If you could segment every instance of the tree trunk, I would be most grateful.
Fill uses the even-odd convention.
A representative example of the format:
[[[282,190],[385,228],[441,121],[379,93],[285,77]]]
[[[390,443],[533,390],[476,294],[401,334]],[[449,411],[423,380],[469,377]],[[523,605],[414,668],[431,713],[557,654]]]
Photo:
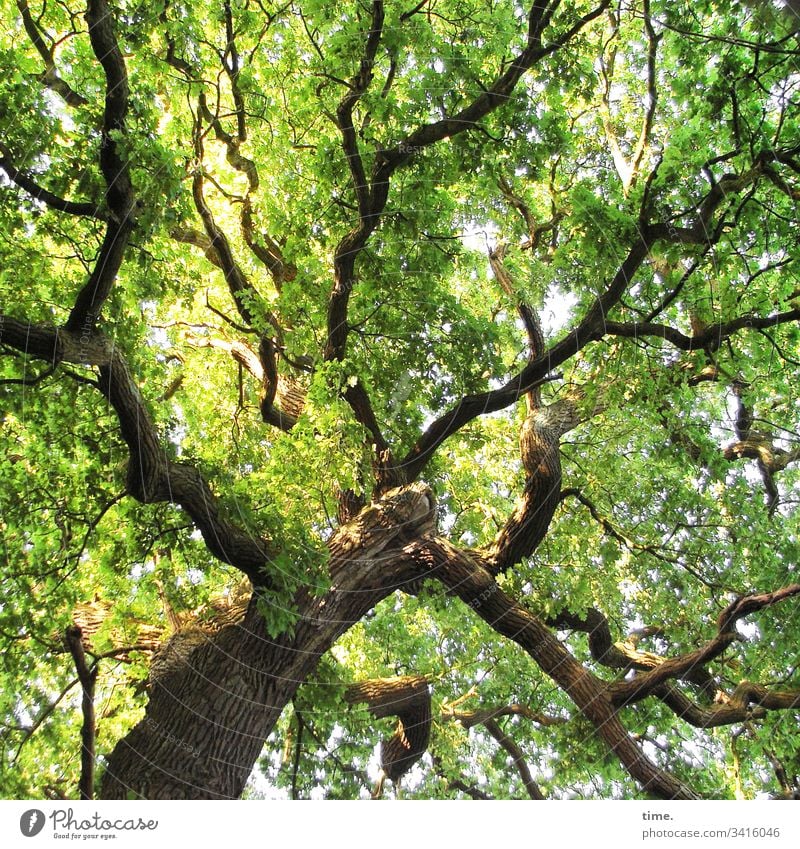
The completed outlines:
[[[194,644],[177,665],[154,680],[144,718],[117,745],[109,757],[101,788],[102,798],[194,799],[239,798],[265,741],[281,713],[322,656],[338,638],[411,575],[401,550],[408,542],[433,530],[434,502],[428,487],[418,484],[389,492],[379,503],[366,507],[353,521],[338,531],[330,541],[332,588],[322,599],[301,591],[295,601],[300,616],[293,635],[270,639],[253,599],[242,623],[225,626],[212,638]]]

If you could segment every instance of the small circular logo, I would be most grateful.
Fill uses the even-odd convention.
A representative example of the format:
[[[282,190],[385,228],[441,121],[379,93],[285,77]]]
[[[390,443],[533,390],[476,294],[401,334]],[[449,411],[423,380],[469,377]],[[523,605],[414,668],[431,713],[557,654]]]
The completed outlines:
[[[20,829],[23,835],[30,837],[38,835],[44,827],[45,821],[45,815],[41,810],[35,809],[31,809],[24,812],[20,819]]]

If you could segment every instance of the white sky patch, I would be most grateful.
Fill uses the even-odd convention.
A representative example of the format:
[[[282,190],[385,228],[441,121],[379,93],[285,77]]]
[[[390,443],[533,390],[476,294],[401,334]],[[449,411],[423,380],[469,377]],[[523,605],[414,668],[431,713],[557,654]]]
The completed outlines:
[[[549,292],[545,300],[540,316],[540,322],[545,336],[550,336],[565,329],[569,323],[575,306],[578,302],[578,297],[573,293],[556,288]]]

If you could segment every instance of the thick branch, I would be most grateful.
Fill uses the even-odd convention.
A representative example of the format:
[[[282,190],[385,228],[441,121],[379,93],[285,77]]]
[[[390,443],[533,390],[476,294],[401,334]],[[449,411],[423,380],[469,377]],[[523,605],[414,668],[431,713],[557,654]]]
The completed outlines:
[[[208,261],[218,268],[223,269],[222,262],[218,253],[211,239],[205,232],[187,227],[175,227],[170,232],[170,236],[177,241],[200,248]]]
[[[94,693],[98,670],[95,665],[91,668],[87,665],[82,640],[81,628],[73,626],[66,629],[65,639],[73,659],[82,688],[82,703],[83,723],[81,733],[81,773],[79,783],[79,797],[84,800],[94,798],[95,725]]]
[[[695,727],[706,729],[763,718],[768,710],[797,709],[800,705],[800,691],[771,691],[762,685],[744,681],[737,686],[732,696],[726,698],[722,703],[706,707],[701,707],[691,700],[674,685],[666,683],[656,688],[653,693],[679,717]]]
[[[561,471],[559,441],[561,436],[576,426],[580,420],[575,400],[568,398],[545,407],[534,407],[529,413],[522,427],[520,438],[521,455],[526,477],[523,493],[508,520],[486,552],[492,574],[497,574],[532,554],[545,537],[554,514],[561,500]]]
[[[674,658],[665,659],[660,665],[650,671],[638,675],[630,681],[621,681],[610,685],[609,691],[614,705],[620,706],[642,700],[652,694],[656,689],[670,680],[685,677],[696,667],[701,666],[718,657],[734,642],[740,637],[734,627],[740,618],[800,594],[800,584],[792,584],[773,592],[742,596],[727,606],[719,616],[717,621],[718,633],[700,649]]]
[[[169,501],[179,504],[187,512],[201,532],[208,548],[217,558],[242,570],[256,585],[263,586],[266,581],[264,570],[270,561],[271,547],[266,540],[234,525],[222,516],[219,501],[201,475],[193,466],[168,460],[159,440],[158,433],[126,364],[120,353],[115,349],[108,363],[100,368],[100,389],[117,413],[123,437],[130,451],[127,485],[130,494],[143,503]]]
[[[436,538],[410,545],[405,550],[411,561],[428,577],[437,579],[467,604],[498,633],[518,643],[565,692],[595,727],[598,734],[615,753],[633,778],[640,782],[646,790],[664,798],[693,798],[693,792],[649,761],[623,728],[606,692],[606,685],[582,667],[542,621],[518,604],[498,587],[489,571],[471,555],[454,547],[444,539]]]
[[[677,329],[669,326],[650,322],[636,323],[623,323],[611,321],[606,322],[606,333],[609,335],[635,339],[653,337],[664,339],[680,350],[688,351],[703,350],[717,350],[723,342],[735,333],[743,329],[767,329],[780,325],[800,320],[800,309],[796,308],[784,312],[762,317],[750,315],[744,315],[728,321],[708,326],[703,332],[689,337]]]
[[[594,608],[589,608],[583,617],[565,610],[547,619],[547,624],[560,630],[577,630],[587,634],[590,653],[593,659],[602,665],[614,668],[626,668],[628,664],[625,657],[614,643],[607,618],[598,610]]]
[[[559,630],[568,630],[579,631],[587,634],[590,653],[595,661],[608,668],[625,672],[632,670],[651,670],[661,665],[667,659],[659,655],[638,649],[638,640],[645,634],[654,634],[662,632],[659,627],[651,627],[628,635],[625,640],[614,642],[606,615],[595,608],[589,608],[585,615],[581,616],[564,610],[546,620],[547,624]],[[697,686],[706,694],[713,695],[716,689],[716,683],[705,667],[697,666],[692,668],[683,676],[684,680]]]
[[[236,43],[236,36],[230,0],[225,0],[223,5],[226,30],[226,47],[223,59],[223,64],[229,79],[234,102],[237,122],[237,138],[241,141],[246,141],[247,136],[244,101],[239,86],[239,73],[241,69],[240,57]]]
[[[105,73],[106,81],[105,105],[101,135],[100,165],[106,184],[106,202],[110,213],[106,233],[90,277],[78,295],[66,325],[69,330],[91,332],[110,293],[122,263],[134,221],[135,200],[127,163],[119,149],[116,135],[125,133],[129,91],[126,67],[115,35],[113,18],[105,0],[89,0],[86,16],[92,50]]]
[[[726,447],[723,451],[723,455],[726,460],[749,459],[757,460],[771,473],[783,471],[789,465],[800,460],[800,448],[789,451],[775,447],[769,439],[759,434],[753,434],[747,438],[736,442]]]
[[[398,724],[393,736],[381,742],[381,766],[387,777],[396,782],[422,757],[428,746],[431,724],[431,698],[427,680],[419,675],[384,679],[373,679],[349,686],[345,697],[350,702],[366,702],[372,714],[377,718],[397,716]]]
[[[208,548],[217,558],[240,569],[257,585],[264,586],[266,579],[264,571],[273,553],[269,542],[233,524],[223,516],[220,501],[194,466],[169,460],[155,425],[122,353],[111,341],[100,335],[36,326],[0,315],[0,343],[49,362],[65,362],[97,366],[100,372],[98,387],[118,416],[121,434],[129,449],[127,492],[141,503],[167,501],[180,505],[189,515],[202,534]]]

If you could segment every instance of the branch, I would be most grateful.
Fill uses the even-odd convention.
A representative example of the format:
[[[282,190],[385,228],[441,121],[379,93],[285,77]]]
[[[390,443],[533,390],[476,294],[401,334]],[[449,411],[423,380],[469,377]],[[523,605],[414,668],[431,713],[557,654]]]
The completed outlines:
[[[489,252],[489,261],[494,275],[504,292],[515,302],[515,306],[525,328],[528,339],[529,353],[529,359],[534,360],[542,354],[544,349],[544,338],[537,313],[530,305],[519,297],[516,291],[516,287],[504,264],[506,245],[501,243]]]
[[[55,50],[46,44],[41,30],[33,18],[26,0],[17,0],[17,7],[21,15],[24,27],[31,41],[45,64],[45,71],[40,77],[43,84],[62,98],[70,107],[78,107],[87,105],[87,101],[79,94],[73,90],[65,80],[58,75],[55,60]]]
[[[218,268],[223,269],[222,261],[211,239],[205,232],[187,227],[175,227],[170,232],[170,236],[177,241],[200,248],[208,261]]]
[[[93,269],[87,282],[78,294],[66,325],[69,331],[91,332],[110,293],[119,271],[134,223],[135,200],[127,163],[119,150],[115,136],[125,133],[129,92],[126,66],[116,39],[113,18],[105,0],[89,0],[86,16],[92,50],[105,73],[106,81],[105,105],[101,135],[100,165],[106,184],[106,200],[109,210],[107,230]]]
[[[629,681],[617,682],[611,685],[609,689],[612,701],[618,707],[639,701],[654,693],[657,688],[672,679],[684,677],[695,668],[706,664],[723,653],[727,647],[740,638],[734,626],[738,620],[750,614],[800,594],[800,584],[793,584],[770,593],[753,594],[740,597],[726,607],[717,619],[718,634],[699,649],[675,658],[665,659],[657,668],[639,675]]]
[[[593,659],[603,665],[614,669],[627,668],[628,662],[613,640],[607,618],[598,610],[594,608],[589,608],[583,617],[565,610],[545,620],[548,625],[559,630],[577,630],[587,634],[590,653]]]
[[[371,21],[358,72],[349,83],[350,90],[342,99],[337,107],[336,122],[342,137],[342,142],[358,204],[359,217],[362,224],[367,225],[372,214],[371,206],[370,189],[359,150],[356,132],[353,122],[353,110],[360,99],[366,92],[374,76],[373,69],[378,48],[382,35],[384,19],[384,5],[382,0],[373,0]]]
[[[486,719],[483,724],[492,737],[505,749],[511,757],[514,765],[519,773],[530,799],[542,800],[546,798],[532,776],[523,752],[513,739],[506,733],[494,719]]]
[[[489,571],[473,554],[460,550],[441,538],[428,538],[409,545],[403,550],[409,561],[425,578],[435,578],[467,604],[498,633],[519,644],[564,691],[594,726],[599,736],[619,758],[630,775],[648,791],[662,798],[694,798],[692,791],[649,760],[624,729],[607,693],[607,686],[578,663],[573,656],[540,619],[525,609],[500,589]]]
[[[264,571],[274,554],[271,542],[233,524],[223,516],[220,502],[198,470],[189,464],[171,461],[161,443],[157,429],[121,351],[107,338],[98,333],[90,334],[35,325],[0,315],[0,343],[49,362],[66,362],[99,367],[100,374],[98,388],[116,412],[119,421],[121,434],[129,449],[127,493],[141,503],[170,502],[181,506],[199,529],[209,550],[214,556],[244,572],[256,586],[269,585]]]
[[[762,317],[750,315],[740,316],[729,321],[711,325],[702,332],[691,336],[686,335],[676,328],[665,325],[650,322],[634,323],[606,322],[606,331],[607,335],[636,339],[651,337],[664,339],[680,350],[688,351],[705,350],[715,351],[720,347],[723,341],[742,329],[751,329],[758,330],[767,329],[783,324],[800,320],[800,308],[796,308],[784,312]]]
[[[609,519],[603,515],[591,499],[584,494],[579,488],[562,489],[561,496],[562,501],[569,497],[573,497],[588,510],[592,518],[602,527],[604,532],[633,554],[642,553],[648,554],[654,558],[671,564],[675,561],[666,556],[654,546],[638,543],[623,532],[617,529]],[[698,579],[707,586],[712,586],[709,582],[693,572]]]
[[[248,183],[248,192],[257,191],[259,184],[259,178],[257,168],[253,161],[241,154],[239,147],[244,138],[232,136],[224,129],[218,117],[208,109],[205,93],[201,93],[199,97],[199,112],[214,131],[217,139],[225,145],[226,151],[226,160],[235,169],[246,176]],[[241,120],[244,121],[243,111]]]
[[[262,338],[258,355],[249,345],[236,340],[232,341],[216,337],[187,335],[186,342],[196,348],[210,348],[224,351],[230,354],[233,360],[245,369],[257,380],[262,390],[260,406],[263,421],[287,432],[295,426],[305,404],[305,394],[297,382],[278,373],[274,345],[266,336]]]
[[[484,708],[472,711],[456,711],[443,705],[443,718],[449,718],[459,722],[464,727],[468,729],[491,720],[507,716],[521,716],[541,726],[546,727],[565,724],[568,720],[564,717],[552,716],[535,712],[525,705],[515,703],[492,708]]]
[[[305,727],[302,715],[295,710],[295,716],[297,720],[297,736],[295,741],[293,758],[292,762],[291,785],[291,800],[298,800],[298,781],[299,769],[302,752],[302,740],[304,727]]]
[[[581,616],[564,610],[545,620],[547,624],[559,630],[572,630],[587,633],[590,653],[595,661],[610,669],[620,670],[626,673],[632,670],[651,670],[661,665],[666,658],[651,652],[645,652],[638,649],[638,643],[642,636],[661,634],[661,629],[657,627],[649,627],[630,634],[622,641],[614,642],[606,615],[594,608],[589,608],[585,615]],[[703,666],[697,666],[689,670],[682,679],[698,687],[705,693],[712,696],[717,689],[717,685],[714,679]]]
[[[800,448],[789,451],[775,447],[769,439],[760,434],[752,434],[745,439],[740,440],[726,447],[723,451],[723,455],[726,460],[749,459],[757,460],[767,470],[771,473],[783,471],[789,465],[800,460]]]
[[[693,726],[706,729],[763,718],[769,710],[795,709],[800,707],[800,691],[770,691],[765,686],[743,681],[736,688],[732,696],[724,698],[724,702],[708,707],[701,707],[691,700],[674,685],[666,683],[653,690],[653,695],[658,698],[678,716]]]
[[[555,212],[550,220],[542,224],[537,223],[526,203],[516,195],[509,181],[501,176],[498,180],[498,184],[504,196],[515,209],[519,212],[525,223],[529,239],[521,245],[521,250],[530,250],[535,252],[538,248],[543,234],[554,231],[563,217],[563,213]]]
[[[506,408],[517,401],[537,383],[543,381],[552,370],[572,357],[590,342],[601,339],[605,331],[607,313],[619,300],[641,265],[652,243],[649,233],[644,231],[638,238],[604,293],[595,302],[575,328],[541,355],[526,365],[518,374],[499,389],[464,397],[431,424],[402,461],[401,465],[408,480],[415,480],[441,444],[475,418]]]
[[[532,4],[528,18],[526,47],[507,67],[505,71],[468,106],[452,117],[418,128],[392,149],[380,150],[376,156],[369,181],[363,166],[352,121],[352,110],[365,91],[372,77],[372,69],[383,26],[383,3],[373,0],[373,16],[359,72],[350,83],[350,91],[339,104],[337,118],[358,202],[359,220],[357,226],[344,236],[337,246],[334,258],[334,283],[328,301],[327,336],[324,352],[325,360],[344,360],[349,329],[348,306],[355,279],[355,262],[379,223],[388,198],[391,177],[396,170],[424,148],[475,127],[478,121],[507,101],[521,77],[539,60],[560,48],[611,3],[606,0],[546,46],[542,46],[542,35],[560,3]],[[418,445],[382,485],[391,485],[396,480],[415,480],[432,451],[449,435],[480,412],[471,413],[449,429],[440,422],[432,427],[437,436],[432,447]],[[363,390],[357,406],[351,404],[360,422],[372,433],[371,414],[363,415],[358,411],[370,409],[369,399]],[[538,378],[533,378],[522,391],[516,391],[492,409],[502,409],[535,386]],[[437,427],[450,431],[439,438]]]
[[[203,148],[201,126],[198,118],[194,131],[194,138],[196,163],[192,184],[193,201],[204,227],[206,238],[198,237],[197,232],[191,229],[178,228],[172,232],[175,237],[201,247],[209,260],[222,270],[229,291],[239,313],[249,327],[261,331],[262,318],[275,329],[280,342],[283,337],[283,330],[274,313],[268,308],[260,294],[247,277],[234,257],[228,238],[216,223],[213,214],[206,201],[204,193],[204,177],[202,168],[203,156]],[[261,316],[254,312],[251,305],[258,305]],[[202,104],[199,111],[203,111]]]
[[[256,303],[262,306],[261,299],[235,259],[226,235],[217,225],[213,215],[205,200],[204,193],[204,180],[202,169],[199,164],[195,170],[193,181],[193,196],[195,207],[201,218],[208,240],[208,247],[203,249],[210,261],[222,270],[229,291],[239,313],[246,324],[252,328],[258,327],[259,321],[248,302],[254,294]],[[202,162],[202,148],[200,148],[198,162]],[[271,323],[277,323],[273,316]],[[178,231],[185,235],[188,231]],[[197,144],[200,145],[199,132]],[[216,260],[212,258],[216,254]]]
[[[37,184],[30,175],[16,168],[11,159],[11,153],[5,145],[0,142],[0,166],[5,172],[11,181],[30,194],[33,199],[55,210],[76,216],[96,218],[100,220],[105,220],[106,216],[102,209],[96,204],[89,202],[75,202],[63,199]]]
[[[11,762],[12,765],[16,763],[20,755],[23,748],[36,732],[53,713],[61,702],[75,685],[81,682],[76,677],[66,685],[52,702],[44,708],[34,720],[32,724],[24,728],[24,734],[23,738],[18,745]]]
[[[83,647],[81,629],[72,625],[65,631],[65,639],[73,659],[82,688],[82,703],[83,723],[81,733],[81,774],[79,782],[79,798],[85,800],[94,798],[95,722],[94,695],[98,670],[96,666],[88,667]]]
[[[783,150],[764,150],[755,157],[749,169],[740,174],[734,173],[724,174],[719,180],[715,180],[709,171],[706,175],[711,177],[712,183],[711,189],[702,201],[696,205],[697,215],[688,226],[679,227],[670,221],[650,225],[650,232],[654,239],[674,244],[682,244],[706,246],[717,242],[723,233],[725,223],[723,219],[714,224],[713,219],[718,209],[729,196],[739,193],[746,189],[754,187],[765,174],[769,164],[775,161],[780,161],[788,155],[789,151]]]
[[[226,351],[258,381],[262,388],[260,407],[263,421],[287,432],[293,428],[302,412],[305,401],[305,392],[295,380],[277,372],[277,351],[273,340],[266,334],[261,336],[258,355],[246,343],[212,337],[187,334],[184,339],[194,347],[207,347]],[[177,240],[200,247],[211,263],[223,270],[222,259],[212,241],[205,233],[189,228],[175,228],[170,235]],[[238,325],[211,306],[207,299],[207,307],[219,315],[230,325],[240,332],[247,333],[252,332],[249,328]]]
[[[194,68],[183,58],[177,55],[175,43],[170,33],[170,21],[167,13],[170,7],[171,0],[165,0],[159,19],[164,26],[164,35],[167,46],[165,61],[171,66],[177,70],[188,80],[194,80],[197,76]]]
[[[563,725],[567,720],[561,717],[554,717],[538,714],[523,705],[512,704],[500,707],[467,712],[458,712],[443,706],[444,718],[455,720],[468,729],[482,723],[496,741],[510,754],[531,799],[545,799],[540,789],[533,779],[522,751],[512,738],[502,729],[497,721],[498,717],[520,715],[543,726]]]
[[[580,421],[575,398],[566,398],[546,407],[533,407],[523,424],[520,436],[520,450],[526,477],[523,493],[509,518],[485,553],[492,574],[498,574],[531,555],[545,538],[554,514],[561,500],[561,470],[559,440],[562,435],[576,426]]]
[[[741,596],[730,604],[718,617],[717,624],[720,634],[734,633],[735,623],[740,619],[753,613],[800,594],[800,584],[792,584],[771,592],[757,593]]]
[[[261,244],[257,239],[252,214],[252,206],[248,192],[243,202],[240,222],[242,234],[245,242],[257,259],[266,267],[273,279],[277,293],[281,292],[285,281],[293,280],[298,272],[296,266],[286,261],[279,245],[267,232],[259,234],[265,244]]]
[[[256,352],[246,344],[236,340],[232,341],[216,337],[206,336],[198,336],[191,334],[186,334],[184,338],[189,345],[198,348],[208,348],[225,351],[238,363],[244,367],[259,383],[263,384],[265,378],[263,364]]]
[[[473,785],[468,784],[460,779],[452,779],[440,772],[440,774],[445,780],[449,789],[451,788],[462,792],[474,800],[491,800],[493,798]]]
[[[398,724],[393,737],[381,742],[381,766],[386,776],[396,783],[420,759],[427,749],[430,737],[431,719],[431,698],[427,680],[421,676],[405,676],[395,678],[373,679],[348,686],[345,697],[348,702],[366,702],[371,713],[377,718],[398,716]]]
[[[529,12],[525,49],[507,63],[507,69],[470,104],[455,115],[421,127],[414,131],[393,148],[382,152],[383,164],[379,165],[373,187],[380,186],[380,179],[387,179],[395,169],[426,147],[473,128],[477,122],[501,105],[507,102],[521,77],[540,60],[560,49],[589,23],[601,15],[610,6],[610,0],[604,0],[594,9],[546,45],[542,44],[542,35],[560,4],[559,0],[548,3],[533,2]]]
[[[247,137],[244,102],[238,84],[238,78],[240,70],[240,59],[236,43],[233,17],[230,0],[224,0],[223,8],[226,32],[226,47],[223,56],[223,65],[229,80],[234,103],[237,122],[237,137],[239,141],[246,141]]]

